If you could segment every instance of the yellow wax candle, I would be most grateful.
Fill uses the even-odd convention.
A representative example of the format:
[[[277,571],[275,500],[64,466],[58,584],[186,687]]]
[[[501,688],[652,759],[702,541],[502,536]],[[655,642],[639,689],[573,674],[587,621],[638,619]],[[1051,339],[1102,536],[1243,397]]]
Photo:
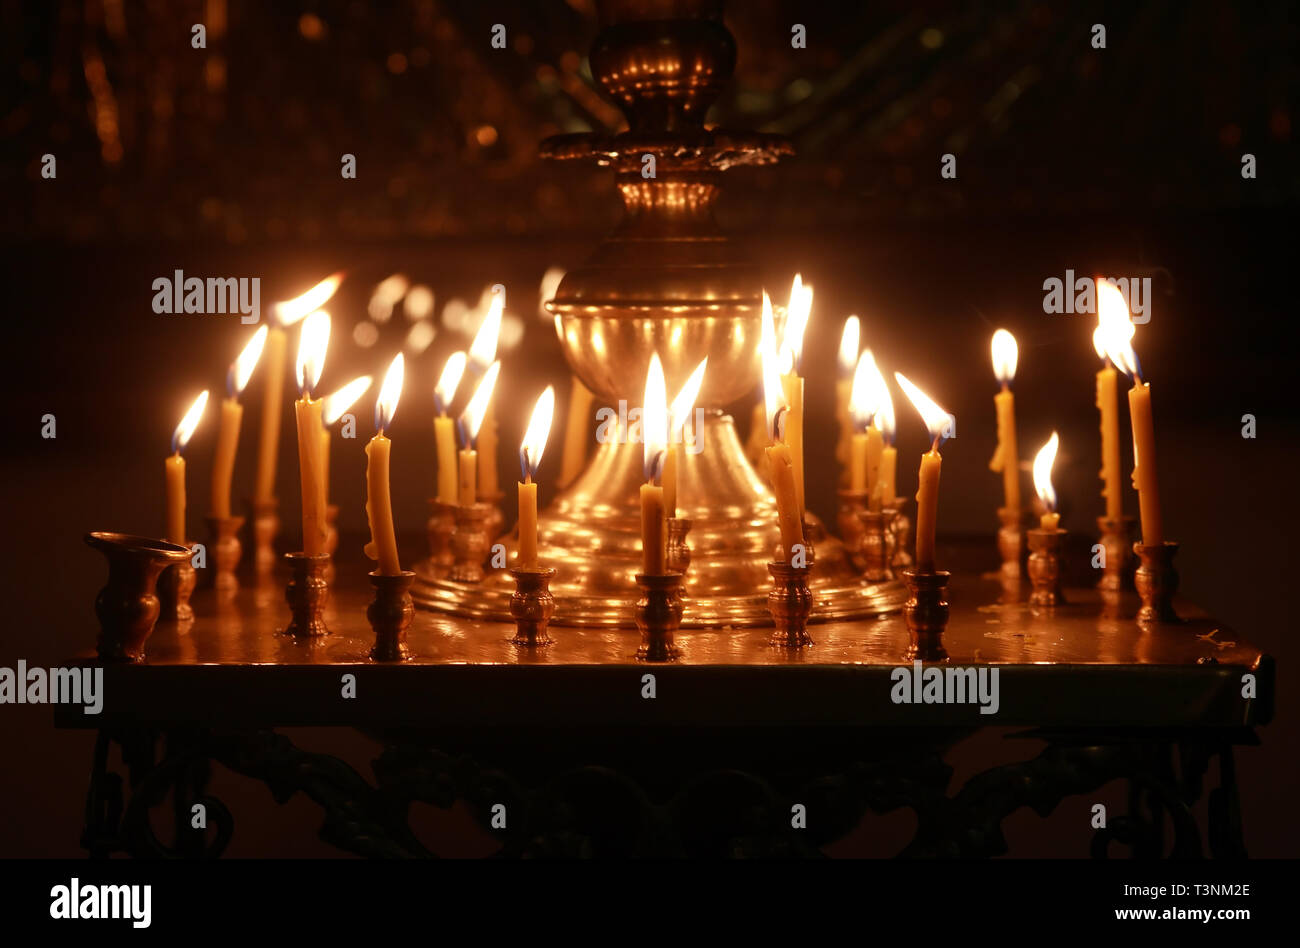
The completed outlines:
[[[784,441],[789,446],[794,478],[798,515],[802,521],[805,508],[804,477],[803,399],[804,391],[804,380],[793,372],[783,376],[781,381],[788,407],[785,418]]]
[[[457,500],[457,470],[455,432],[453,420],[445,415],[434,418],[437,459],[438,500],[445,504],[455,504]]]
[[[365,448],[367,459],[366,477],[367,483],[367,497],[366,510],[371,533],[371,541],[365,548],[366,556],[377,561],[379,575],[391,576],[400,574],[401,568],[397,550],[391,503],[389,476],[391,441],[381,431],[372,438]]]
[[[477,452],[472,449],[461,449],[458,454],[459,462],[458,469],[459,473],[457,502],[462,506],[473,505],[477,500],[478,495],[477,480],[478,465]]]
[[[1060,514],[1056,512],[1044,512],[1040,518],[1040,526],[1042,530],[1053,531],[1059,529]]]
[[[322,480],[322,496],[328,509],[330,496],[331,456],[331,436],[329,430],[370,387],[372,380],[370,376],[361,376],[324,398],[322,404],[322,417],[323,425],[320,435],[323,479]]]
[[[283,384],[286,371],[286,332],[277,325],[269,329],[264,353],[262,417],[254,496],[255,501],[266,503],[275,498],[275,479],[278,456],[281,415],[283,408]]]
[[[702,385],[707,363],[707,358],[700,362],[670,406],[668,414],[668,444],[663,466],[663,482],[667,517],[677,517],[678,501],[678,475],[685,436],[685,426],[690,416]]]
[[[1014,397],[1010,387],[1015,375],[1018,361],[1018,347],[1014,336],[1005,329],[998,329],[993,335],[991,349],[995,377],[1001,384],[1001,391],[995,395],[998,445],[989,466],[991,471],[1003,473],[1004,486],[1004,508],[1016,511],[1021,509],[1019,478],[1019,463],[1017,446]]]
[[[879,498],[877,493],[883,449],[883,439],[881,431],[873,425],[866,430],[866,488],[871,494],[872,505],[878,508]]]
[[[1035,456],[1032,468],[1034,488],[1045,511],[1040,518],[1041,530],[1052,531],[1059,529],[1059,515],[1056,511],[1057,497],[1051,478],[1052,469],[1059,446],[1059,435],[1054,431],[1049,439]]]
[[[538,564],[537,511],[537,486],[528,474],[523,482],[518,483],[519,536],[518,549],[518,567],[525,569],[536,569]]]
[[[331,436],[327,426],[323,426],[320,433],[320,449],[322,461],[322,495],[327,510],[329,505],[331,464]]]
[[[518,537],[518,565],[526,570],[538,568],[538,541],[537,486],[533,481],[533,475],[538,469],[550,430],[554,411],[554,389],[549,385],[536,403],[520,447],[520,458],[524,479],[518,485],[518,506],[519,514]]]
[[[166,539],[175,544],[185,545],[187,540],[185,522],[186,499],[185,478],[186,463],[179,452],[167,458],[165,462],[167,513]]]
[[[481,495],[481,486],[478,482],[478,475],[481,470],[475,445],[480,435],[482,422],[486,415],[499,373],[500,365],[499,360],[489,366],[468,404],[460,416],[460,423],[463,441],[458,457],[458,479],[457,502],[463,506],[476,503]]]
[[[318,310],[308,317],[302,328],[296,370],[301,396],[295,403],[302,503],[303,551],[309,555],[325,553],[326,519],[324,491],[324,460],[322,456],[320,433],[323,423],[323,400],[313,396],[322,371],[329,338],[330,316]]]
[[[935,541],[937,526],[937,509],[942,458],[937,449],[950,423],[950,416],[935,402],[900,373],[895,372],[895,378],[923,418],[932,440],[932,448],[922,456],[919,473],[919,486],[917,495],[916,568],[918,572],[933,572],[935,568]]]
[[[494,406],[490,401],[486,408],[477,441],[476,448],[478,456],[478,488],[483,497],[495,497],[500,492],[497,465],[498,434]]]
[[[489,397],[481,407],[479,414],[479,426],[474,438],[478,459],[478,495],[494,499],[499,492],[497,465],[497,426],[489,389]],[[488,301],[488,310],[471,345],[468,359],[480,370],[486,371],[494,363],[503,315],[505,297],[504,286],[497,284],[485,291],[485,297]]]
[[[640,487],[641,523],[641,531],[643,551],[643,575],[664,575],[666,571],[666,516],[663,487],[647,482]]]
[[[851,445],[854,432],[849,410],[849,401],[852,383],[851,378],[841,378],[836,381],[836,418],[839,431],[835,455],[837,463],[840,467],[839,480],[842,485],[848,486],[850,481]]]
[[[1134,446],[1134,467],[1131,480],[1139,495],[1139,509],[1143,544],[1160,546],[1164,541],[1157,481],[1154,432],[1152,416],[1150,385],[1138,378],[1129,392],[1130,415]]]
[[[766,474],[766,456],[764,451],[768,443],[766,434],[767,426],[764,401],[762,396],[752,409],[750,427],[745,448],[745,454],[751,465],[761,474]]]
[[[572,378],[565,435],[558,486],[563,489],[573,482],[585,466],[588,448],[592,438],[592,423],[594,419],[591,411],[594,400],[593,394],[575,374]]]
[[[1096,375],[1096,402],[1100,415],[1101,448],[1102,458],[1101,478],[1103,482],[1102,494],[1105,499],[1106,517],[1117,521],[1122,518],[1122,494],[1120,478],[1121,465],[1118,414],[1118,371],[1108,362]]]
[[[662,480],[663,482],[666,517],[674,518],[677,516],[677,472],[681,443],[673,443],[668,446],[664,459]]]
[[[211,507],[214,517],[227,518],[231,516],[230,496],[234,465],[243,410],[236,397],[231,396],[222,400],[218,439],[213,462]]]
[[[882,450],[880,485],[879,494],[882,504],[886,506],[892,505],[897,498],[896,485],[897,451],[894,445],[888,444]]]
[[[778,522],[781,538],[783,561],[791,562],[796,547],[802,547],[804,540],[802,522],[798,506],[792,454],[788,445],[777,441],[766,449],[778,511]]]
[[[868,441],[866,432],[859,432],[852,435],[850,445],[849,468],[850,473],[849,484],[851,490],[858,491],[865,491],[867,487],[868,453]]]
[[[662,475],[669,449],[669,414],[664,376],[660,359],[656,351],[651,357],[645,385],[641,420],[643,451],[643,466],[646,482],[640,487],[641,531],[643,554],[643,573],[647,575],[663,575],[666,571],[666,511]]]

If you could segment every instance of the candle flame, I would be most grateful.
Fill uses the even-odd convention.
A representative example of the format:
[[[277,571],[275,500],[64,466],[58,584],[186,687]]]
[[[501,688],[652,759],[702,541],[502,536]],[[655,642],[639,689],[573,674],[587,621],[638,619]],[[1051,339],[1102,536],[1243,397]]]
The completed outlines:
[[[1098,325],[1094,330],[1092,337],[1093,346],[1098,356],[1104,363],[1108,358],[1100,325]]]
[[[671,404],[670,413],[669,442],[676,443],[681,440],[684,427],[692,411],[702,385],[707,363],[707,357],[701,361]]]
[[[385,374],[376,403],[375,412],[375,426],[381,434],[391,425],[399,400],[404,379],[404,355],[399,352],[394,358]]]
[[[1052,435],[1036,455],[1033,464],[1033,481],[1036,492],[1048,512],[1055,512],[1057,503],[1057,496],[1051,480],[1051,472],[1058,451],[1059,441],[1058,434],[1054,430]]]
[[[171,442],[172,454],[179,454],[186,446],[198,424],[202,416],[209,397],[209,392],[205,390],[199,394],[174,431]]]
[[[895,378],[922,418],[930,434],[934,447],[938,447],[944,439],[951,416],[942,408],[901,373],[895,372]]]
[[[462,351],[457,351],[450,356],[445,364],[434,391],[435,408],[439,414],[445,415],[451,404],[463,375],[467,361],[466,353]]]
[[[1018,345],[1013,335],[1005,329],[997,329],[992,338],[991,349],[994,372],[996,379],[1004,386],[1008,385],[1014,380],[1018,359]]]
[[[795,274],[786,313],[786,318],[780,352],[781,364],[787,374],[792,371],[798,371],[801,361],[805,332],[810,316],[813,292],[812,287],[802,282],[801,274]]]
[[[356,378],[335,392],[325,397],[322,407],[322,419],[325,426],[331,425],[339,419],[362,396],[367,392],[372,383],[372,377],[368,375]]]
[[[504,287],[498,284],[490,289],[491,295],[486,315],[476,334],[469,351],[469,359],[480,369],[486,369],[496,358],[497,346],[501,328],[505,299]]]
[[[262,325],[254,334],[228,371],[227,382],[228,393],[233,397],[238,397],[244,390],[261,356],[268,333],[268,326]]]
[[[500,361],[494,361],[487,370],[466,407],[457,420],[463,447],[472,447],[476,442],[482,422],[493,393],[500,369]]]
[[[661,474],[668,441],[668,423],[666,399],[666,385],[661,362],[656,351],[651,358],[646,379],[641,418],[644,453],[643,469],[647,482],[654,483]]]
[[[549,315],[546,309],[546,304],[553,300],[566,273],[565,269],[557,266],[552,266],[547,268],[542,277],[539,290],[539,314],[543,319]]]
[[[770,336],[762,347],[761,353],[766,424],[769,443],[775,443],[783,439],[784,427],[782,416],[789,408],[781,380],[774,339]]]
[[[285,327],[292,325],[319,309],[333,297],[344,277],[342,270],[326,278],[296,298],[276,303],[273,309],[274,317],[280,326]]]
[[[850,315],[846,320],[843,328],[840,343],[838,357],[839,366],[842,374],[848,375],[854,372],[858,359],[860,344],[860,322],[858,316]]]
[[[296,378],[300,394],[309,398],[313,396],[322,372],[330,334],[330,315],[324,311],[318,310],[308,316],[302,326],[298,354],[296,362]]]
[[[856,426],[865,429],[871,425],[881,406],[881,390],[884,386],[884,381],[871,350],[866,348],[859,357],[851,391],[849,408],[851,416]]]
[[[552,425],[555,397],[553,386],[548,386],[536,402],[520,448],[521,471],[525,480],[535,478],[539,467]]]
[[[1097,280],[1098,328],[1101,343],[1111,361],[1131,379],[1141,381],[1141,367],[1131,341],[1136,331],[1122,293],[1114,283],[1106,280]]]
[[[878,379],[878,402],[876,411],[873,421],[874,426],[881,430],[883,443],[890,446],[894,443],[896,431],[896,421],[893,403],[888,387],[887,382],[882,373],[877,369]]]

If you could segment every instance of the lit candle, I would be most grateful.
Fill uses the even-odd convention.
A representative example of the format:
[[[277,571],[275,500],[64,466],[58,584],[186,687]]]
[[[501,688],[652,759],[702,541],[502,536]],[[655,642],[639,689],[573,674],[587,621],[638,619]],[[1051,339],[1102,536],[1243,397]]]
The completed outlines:
[[[488,368],[466,407],[458,419],[461,442],[461,449],[459,453],[458,503],[464,507],[477,502],[479,495],[477,476],[479,469],[476,445],[481,432],[481,426],[489,406],[500,369],[500,362],[493,362]]]
[[[560,474],[558,487],[568,487],[583,469],[591,436],[592,407],[594,399],[593,395],[575,374],[571,379],[571,385]]]
[[[895,372],[895,378],[921,415],[931,437],[932,447],[921,458],[917,501],[916,549],[915,556],[917,572],[933,572],[935,568],[935,542],[939,485],[942,458],[938,450],[948,431],[950,416],[935,402],[900,373]]]
[[[1118,410],[1118,373],[1108,359],[1100,325],[1093,332],[1094,347],[1103,364],[1096,376],[1096,404],[1100,414],[1101,447],[1102,461],[1101,477],[1103,482],[1102,494],[1105,499],[1107,518],[1117,521],[1122,518],[1122,490],[1120,480],[1121,467]]]
[[[384,377],[375,407],[375,422],[377,433],[366,446],[367,464],[366,472],[367,492],[366,511],[372,539],[364,548],[365,556],[378,562],[378,574],[386,576],[400,575],[401,571],[397,548],[390,493],[390,459],[391,443],[384,433],[391,423],[399,400],[404,377],[404,357],[400,352],[392,362]]]
[[[350,382],[335,392],[325,397],[322,406],[321,453],[322,458],[323,482],[322,494],[328,507],[330,494],[331,452],[330,427],[341,418],[355,402],[367,392],[372,382],[371,376],[362,376]]]
[[[471,345],[468,358],[479,374],[483,373],[495,362],[505,300],[504,286],[497,284],[492,287],[487,313]],[[485,497],[495,497],[499,491],[499,483],[497,467],[497,453],[498,437],[494,406],[489,398],[476,441],[478,460],[478,493]]]
[[[707,356],[699,364],[671,404],[669,415],[668,447],[664,462],[663,475],[666,515],[671,518],[677,518],[678,481],[677,474],[681,456],[686,422],[688,421],[701,387],[707,362]]]
[[[275,498],[275,479],[278,454],[284,378],[287,367],[286,362],[287,348],[286,329],[323,305],[332,297],[342,280],[343,273],[336,273],[317,284],[301,296],[291,300],[277,303],[272,309],[265,349],[262,372],[265,382],[263,390],[262,419],[254,497],[257,502],[269,502]]]
[[[166,506],[166,539],[181,546],[187,545],[185,518],[186,502],[185,472],[186,466],[182,453],[202,416],[210,393],[205,390],[195,400],[174,431],[171,442],[172,453],[165,462]]]
[[[227,518],[231,516],[230,497],[234,466],[243,411],[239,399],[262,353],[268,334],[268,327],[262,326],[253,335],[227,373],[227,395],[222,404],[218,439],[213,464],[211,507],[215,517]]]
[[[849,410],[855,429],[851,435],[849,457],[849,487],[855,491],[867,491],[869,484],[869,458],[870,450],[868,432],[871,428],[875,410],[871,400],[874,392],[871,375],[871,355],[869,350],[860,354],[853,378]],[[878,430],[875,436],[880,437]]]
[[[893,404],[886,380],[877,368],[877,408],[872,425],[880,430],[883,444],[881,453],[880,474],[876,489],[873,494],[872,503],[874,509],[878,509],[882,506],[892,506],[896,499],[896,481],[897,451],[894,444],[896,425]]]
[[[1110,360],[1133,381],[1129,394],[1130,417],[1134,447],[1134,465],[1132,481],[1139,494],[1139,510],[1143,544],[1157,546],[1164,542],[1158,491],[1150,386],[1142,377],[1141,367],[1131,341],[1135,330],[1122,294],[1110,281],[1099,281],[1097,285],[1099,318],[1102,340]]]
[[[330,332],[330,318],[327,313],[318,310],[307,317],[302,327],[296,369],[300,398],[295,402],[302,501],[303,549],[309,556],[324,553],[326,534],[326,505],[324,495],[324,461],[321,452],[322,401],[314,397],[324,363]]]
[[[796,549],[803,546],[804,539],[795,481],[793,460],[782,429],[789,412],[785,389],[780,374],[772,336],[764,333],[761,349],[767,436],[770,445],[765,449],[778,511],[778,525],[781,537],[781,561],[792,563]]]
[[[549,385],[536,403],[520,447],[520,461],[523,480],[517,485],[519,517],[517,565],[524,569],[535,569],[538,565],[538,518],[537,485],[534,481],[550,432],[554,409],[554,389]]]
[[[794,471],[799,516],[802,521],[805,508],[804,471],[804,381],[800,374],[804,335],[809,320],[812,302],[812,286],[803,284],[800,274],[795,275],[787,308],[786,318],[779,358],[782,374],[782,383],[788,408],[785,416],[784,439],[789,448]]]
[[[445,364],[434,391],[434,398],[436,415],[434,421],[437,467],[437,498],[441,503],[451,505],[457,502],[457,484],[458,478],[455,431],[453,420],[447,415],[464,372],[467,360],[466,353],[458,351],[452,354]]]
[[[1004,489],[1004,507],[1009,510],[1020,511],[1020,495],[1014,395],[1010,387],[1016,372],[1019,348],[1013,335],[1004,329],[998,329],[993,336],[991,345],[994,373],[1002,388],[995,396],[998,444],[989,466],[990,470],[1003,473]]]
[[[664,492],[661,480],[668,444],[668,414],[666,402],[666,387],[660,360],[656,351],[651,358],[646,380],[641,417],[643,449],[643,469],[646,482],[640,487],[641,533],[643,552],[643,575],[664,575],[666,571],[666,518]]]
[[[1044,508],[1044,512],[1041,516],[1040,527],[1044,530],[1059,530],[1059,514],[1057,510],[1057,496],[1051,480],[1052,468],[1058,452],[1059,439],[1055,430],[1049,439],[1039,451],[1035,457],[1032,470],[1035,490]]]
[[[850,407],[854,376],[859,359],[860,337],[860,320],[855,314],[846,319],[842,332],[838,355],[839,374],[836,383],[836,415],[839,425],[839,437],[836,450],[836,459],[840,467],[840,482],[846,486],[850,479],[849,472],[851,441],[855,426]]]

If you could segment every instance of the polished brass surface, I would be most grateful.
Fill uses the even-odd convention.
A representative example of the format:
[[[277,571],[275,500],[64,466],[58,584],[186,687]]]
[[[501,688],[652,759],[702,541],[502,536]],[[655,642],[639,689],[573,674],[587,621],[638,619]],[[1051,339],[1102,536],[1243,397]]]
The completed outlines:
[[[906,569],[903,574],[910,596],[903,610],[904,617],[910,636],[910,643],[906,653],[908,659],[927,661],[942,661],[950,656],[942,640],[950,617],[949,603],[946,598],[946,590],[951,574],[947,571],[920,572],[914,569]]]
[[[887,529],[891,518],[883,511],[872,511],[868,509],[861,512],[860,516],[864,531],[861,544],[861,553],[863,564],[863,576],[869,582],[885,582],[894,578],[890,565],[890,550],[887,538]]]
[[[277,498],[266,501],[248,501],[254,542],[254,563],[255,571],[258,576],[265,576],[273,572],[276,561],[274,545],[280,524]]]
[[[636,654],[638,661],[655,662],[675,661],[679,654],[675,644],[675,634],[680,626],[684,608],[680,590],[682,577],[675,573],[661,575],[636,574],[635,580],[641,592],[634,609],[635,624],[641,635],[641,643]]]
[[[97,643],[97,657],[104,662],[141,662],[144,658],[144,647],[160,615],[161,605],[156,592],[157,578],[166,567],[187,562],[192,554],[187,548],[161,540],[113,532],[92,532],[84,536],[85,542],[103,554],[108,562],[109,570],[107,582],[97,595],[94,608],[100,627]]]
[[[302,552],[292,552],[283,555],[290,568],[290,578],[285,589],[285,599],[290,608],[290,622],[282,630],[284,634],[296,638],[313,638],[327,635],[329,631],[324,618],[324,610],[329,598],[329,587],[322,575],[328,558],[326,554],[309,554]]]
[[[376,638],[369,658],[380,662],[402,661],[409,657],[407,642],[407,631],[414,617],[414,607],[409,591],[415,578],[414,571],[403,571],[395,575],[382,575],[376,570],[369,574],[370,583],[374,588],[374,597],[366,608],[366,615]]]
[[[813,571],[812,566],[794,567],[787,563],[776,561],[766,564],[771,576],[771,586],[768,596],[768,606],[773,622],[773,631],[770,644],[776,648],[797,649],[812,645],[813,641],[807,630],[808,619],[814,608],[815,598],[810,588],[810,575]]]
[[[687,539],[692,526],[692,521],[686,518],[674,517],[667,520],[666,566],[671,571],[683,575],[683,583],[687,582],[691,558],[691,550]]]
[[[1062,555],[1066,530],[1032,529],[1027,532],[1030,555],[1028,561],[1028,572],[1032,587],[1029,599],[1030,606],[1049,608],[1062,604],[1065,600],[1062,591]]]
[[[1133,545],[1133,549],[1139,560],[1139,565],[1135,573],[1135,586],[1142,603],[1136,617],[1139,624],[1172,623],[1180,621],[1172,605],[1172,598],[1179,586],[1179,577],[1172,564],[1179,545],[1173,541],[1166,541],[1159,545],[1149,545],[1138,542]]]
[[[189,559],[164,568],[157,581],[157,594],[160,600],[162,617],[185,622],[193,619],[194,615],[190,600],[197,583],[197,572]],[[193,549],[195,542],[186,540],[185,547]]]
[[[889,528],[891,549],[890,564],[896,575],[903,569],[911,567],[913,563],[911,533],[911,522],[905,511],[910,501],[903,498],[896,498],[894,503],[884,509],[891,515]]]
[[[855,490],[848,488],[840,488],[837,492],[839,500],[836,523],[845,553],[855,568],[860,572],[865,568],[862,558],[862,543],[865,530],[860,515],[866,511],[870,493],[865,490]]]
[[[516,624],[513,642],[517,645],[532,648],[551,645],[552,641],[548,631],[549,622],[555,611],[555,601],[548,584],[555,574],[555,569],[540,567],[536,568],[517,568],[509,570],[515,582],[515,591],[510,600],[510,613]]]
[[[444,503],[435,498],[428,500],[431,513],[427,525],[427,534],[430,551],[430,565],[436,570],[450,570],[454,562],[454,555],[452,549],[452,538],[454,531],[456,505]]]
[[[1130,569],[1132,565],[1132,534],[1135,518],[1128,516],[1114,519],[1103,516],[1096,518],[1101,535],[1100,542],[1104,550],[1105,562],[1101,577],[1098,582],[1098,588],[1117,592],[1123,588],[1132,588],[1130,577]]]
[[[1000,525],[997,537],[998,548],[1002,559],[1001,573],[1004,580],[1009,581],[1017,579],[1022,575],[1021,565],[1024,559],[1025,547],[1024,525],[1025,517],[1024,511],[1018,509],[1014,510],[1005,507],[997,509]]]
[[[246,520],[242,516],[222,518],[209,515],[206,519],[212,539],[209,551],[212,574],[212,585],[220,592],[229,594],[238,589],[239,584],[236,572],[242,553],[242,547],[238,532]]]

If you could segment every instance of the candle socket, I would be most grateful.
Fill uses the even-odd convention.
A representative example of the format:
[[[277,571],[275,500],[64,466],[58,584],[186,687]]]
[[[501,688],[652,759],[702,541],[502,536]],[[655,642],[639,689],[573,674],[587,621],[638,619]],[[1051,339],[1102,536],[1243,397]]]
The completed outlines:
[[[482,502],[468,505],[458,505],[455,510],[452,540],[453,563],[451,577],[455,582],[478,583],[484,579],[483,563],[489,547],[488,525],[493,511],[489,504]]]
[[[367,607],[366,614],[375,636],[375,643],[369,654],[372,660],[387,662],[404,660],[410,655],[406,642],[408,628],[413,620],[414,610],[412,598],[409,591],[415,578],[415,573],[409,570],[393,575],[382,575],[377,570],[369,573],[369,579],[375,591],[374,597]]]
[[[774,625],[770,646],[793,649],[812,645],[813,641],[807,631],[807,622],[813,607],[813,598],[809,583],[811,564],[807,567],[794,567],[787,563],[775,561],[767,565],[772,578],[772,584],[768,597],[768,606]]]
[[[1001,526],[998,532],[998,548],[1002,558],[1001,575],[1004,580],[1018,579],[1022,575],[1021,566],[1025,546],[1024,525],[1025,514],[1021,509],[998,508],[998,515]]]
[[[923,572],[910,568],[903,571],[903,576],[910,594],[903,611],[910,638],[906,656],[909,660],[938,661],[948,658],[948,654],[942,643],[942,637],[949,618],[949,605],[945,597],[946,588],[951,574],[947,571],[931,571]]]
[[[273,572],[276,560],[274,542],[279,530],[280,522],[278,515],[278,499],[260,501],[256,500],[248,502],[253,526],[252,530],[255,547],[254,564],[256,575],[265,576]]]
[[[669,571],[681,574],[684,579],[688,572],[691,560],[691,550],[687,542],[687,537],[693,524],[690,519],[682,518],[667,518],[666,567]]]
[[[452,538],[455,528],[455,519],[456,505],[445,503],[435,498],[430,498],[428,502],[431,514],[427,524],[427,534],[432,562],[435,569],[450,570],[454,564],[454,556],[452,548]]]
[[[242,545],[237,534],[245,521],[245,517],[217,517],[209,515],[206,519],[212,539],[210,554],[212,559],[213,579],[212,586],[220,593],[226,595],[234,593],[239,587],[236,571],[242,555]]]
[[[328,558],[322,572],[323,577],[327,583],[332,584],[335,577],[335,568],[333,556],[339,545],[339,534],[336,521],[339,510],[338,505],[331,504],[326,507],[325,518],[326,522],[324,544],[324,552]]]
[[[143,660],[145,643],[152,632],[162,607],[155,591],[159,574],[170,565],[188,563],[192,553],[187,548],[160,540],[110,532],[92,532],[84,536],[85,542],[102,553],[108,561],[109,571],[107,582],[97,595],[94,609],[101,628],[96,647],[102,662],[139,662]]]
[[[505,519],[501,504],[504,498],[504,493],[499,491],[492,494],[483,494],[479,496],[479,502],[487,505],[490,509],[485,527],[489,542],[503,534],[505,527]]]
[[[157,594],[161,602],[161,618],[183,622],[191,621],[195,616],[189,600],[197,584],[197,574],[191,558],[164,568],[157,580]],[[186,541],[185,546],[192,550],[195,541]]]
[[[308,554],[304,552],[293,552],[283,555],[290,568],[290,577],[285,590],[285,597],[291,611],[291,621],[283,633],[298,638],[322,636],[329,633],[323,617],[323,611],[328,598],[328,585],[321,574],[329,557],[325,554]]]
[[[509,570],[515,581],[515,590],[509,602],[510,613],[516,624],[516,632],[513,641],[516,645],[532,647],[550,646],[552,640],[548,631],[549,622],[555,611],[555,601],[549,589],[549,583],[556,573],[555,569],[547,567],[517,568]]]
[[[837,491],[839,502],[837,513],[837,525],[844,549],[852,564],[861,572],[864,567],[861,554],[863,538],[865,531],[860,515],[866,511],[869,498],[868,491],[842,488]]]
[[[1101,535],[1099,540],[1103,548],[1105,559],[1101,577],[1096,585],[1099,590],[1118,593],[1126,585],[1131,558],[1132,543],[1131,534],[1135,518],[1126,516],[1116,519],[1103,516],[1096,518]]]
[[[661,575],[637,574],[635,578],[642,593],[635,606],[635,622],[641,634],[641,642],[637,652],[637,660],[651,662],[665,662],[674,660],[678,654],[674,641],[674,633],[678,629],[684,610],[680,592],[682,577],[677,572]]]
[[[1140,562],[1134,577],[1136,588],[1142,603],[1137,615],[1138,624],[1148,624],[1179,621],[1172,605],[1172,598],[1178,587],[1179,577],[1173,566],[1173,561],[1179,544],[1170,540],[1158,545],[1149,545],[1138,542],[1133,545],[1133,550]]]
[[[891,550],[890,563],[891,568],[896,571],[908,568],[913,565],[911,538],[911,521],[905,512],[908,501],[904,498],[895,498],[893,503],[884,507],[884,512],[890,517],[888,530]]]
[[[814,536],[810,533],[808,524],[806,520],[802,521],[803,528],[803,555],[805,567],[811,568],[815,561],[815,549]],[[790,552],[785,550],[779,538],[773,549],[773,562],[788,562],[792,559]]]
[[[1030,529],[1027,533],[1030,555],[1028,561],[1028,572],[1032,587],[1028,602],[1031,606],[1050,607],[1066,603],[1061,589],[1062,555],[1066,530]]]

